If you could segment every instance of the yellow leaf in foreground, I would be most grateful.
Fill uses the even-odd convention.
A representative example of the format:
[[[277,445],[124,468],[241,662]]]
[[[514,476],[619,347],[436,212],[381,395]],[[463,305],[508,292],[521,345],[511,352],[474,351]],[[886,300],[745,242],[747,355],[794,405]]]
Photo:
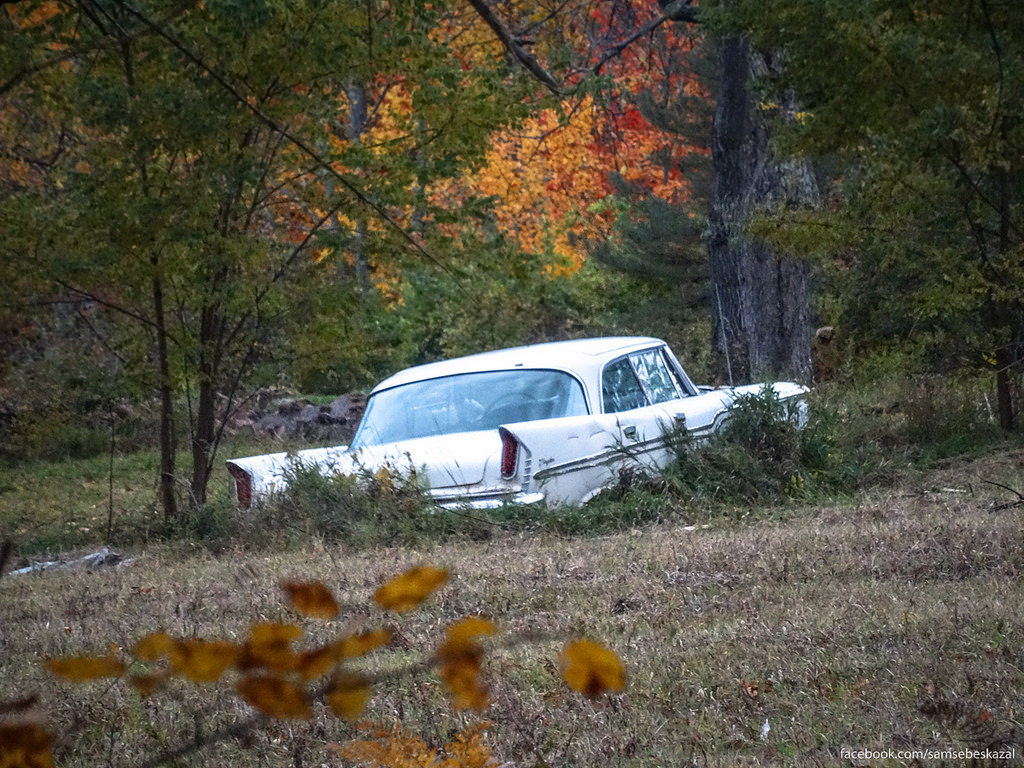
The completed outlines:
[[[162,686],[170,674],[167,670],[155,673],[139,675],[134,675],[129,678],[130,683],[143,698],[145,698],[151,695]]]
[[[385,609],[403,612],[416,608],[434,591],[444,584],[448,577],[447,570],[428,566],[420,566],[410,570],[381,586],[374,594],[374,600]]]
[[[5,768],[54,768],[54,763],[51,750],[53,738],[46,730],[36,723],[24,721],[0,721],[0,767]]]
[[[333,642],[326,645],[299,653],[296,657],[294,667],[304,680],[311,680],[322,676],[330,672],[339,661],[338,643]]]
[[[117,659],[111,656],[98,657],[86,656],[81,656],[47,660],[44,665],[46,669],[55,675],[72,682],[80,682],[107,677],[118,677],[125,673],[125,665]]]
[[[302,636],[303,632],[297,625],[274,622],[261,622],[251,627],[249,639],[245,646],[241,667],[245,669],[261,667],[277,671],[293,669],[297,662],[297,657],[291,646],[292,642]]]
[[[385,629],[377,629],[341,639],[338,645],[340,657],[346,659],[362,656],[378,647],[389,644],[392,639],[391,633]]]
[[[371,695],[371,687],[369,681],[362,675],[351,673],[340,673],[332,679],[331,684],[326,696],[327,704],[335,715],[350,721],[355,721],[362,713]]]
[[[569,642],[562,653],[560,659],[563,678],[570,687],[590,698],[596,697],[606,692],[615,692],[623,690],[625,686],[625,673],[622,663],[615,653],[599,643],[586,639]]]
[[[225,641],[211,641],[192,638],[175,642],[168,655],[171,666],[174,671],[195,682],[213,682],[220,678],[228,667],[239,659],[239,649],[235,644]]]
[[[445,640],[441,647],[441,653],[457,651],[461,649],[479,647],[475,640],[480,636],[496,634],[497,626],[491,621],[482,617],[470,616],[454,622],[447,628]]]
[[[137,644],[134,651],[135,659],[146,662],[154,662],[170,654],[175,644],[175,640],[162,631],[157,631],[143,637]]]
[[[243,677],[238,683],[236,687],[239,694],[247,703],[264,714],[276,718],[299,719],[308,719],[312,717],[312,711],[303,690],[293,683],[274,676]]]
[[[292,581],[283,583],[282,587],[287,594],[289,603],[295,610],[304,615],[315,618],[330,619],[336,617],[339,611],[338,603],[328,588],[320,582],[303,582]]]
[[[477,640],[479,636],[495,634],[496,628],[492,621],[479,617],[467,617],[448,626],[444,640],[437,652],[438,671],[453,699],[453,705],[458,709],[473,709],[481,711],[489,706],[491,699],[489,690],[481,679],[481,664],[484,650]]]

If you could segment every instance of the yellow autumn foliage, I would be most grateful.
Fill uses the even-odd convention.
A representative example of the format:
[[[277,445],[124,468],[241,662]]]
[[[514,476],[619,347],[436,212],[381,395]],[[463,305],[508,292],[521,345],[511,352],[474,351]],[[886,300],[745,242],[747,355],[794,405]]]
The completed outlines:
[[[350,721],[355,721],[363,712],[372,692],[369,679],[360,674],[344,672],[339,672],[333,678],[327,692],[326,697],[327,704],[335,715]]]
[[[96,657],[92,656],[77,656],[49,660],[45,664],[45,668],[53,674],[70,682],[78,683],[105,677],[118,677],[124,673],[125,667],[123,663],[113,656]]]
[[[603,645],[588,639],[581,639],[569,643],[564,649],[560,658],[563,679],[570,687],[590,698],[594,698],[605,693],[622,691],[625,687],[625,673],[622,663],[615,653]]]
[[[242,699],[262,713],[271,717],[286,719],[309,719],[312,715],[312,710],[303,689],[294,683],[277,676],[268,674],[241,678],[235,687]]]
[[[193,638],[175,641],[168,653],[168,658],[172,670],[184,677],[195,682],[214,682],[222,676],[229,666],[233,665],[239,658],[239,649],[234,644],[224,641],[213,641]]]
[[[106,656],[73,656],[46,661],[45,666],[52,673],[72,683],[123,675],[140,696],[152,696],[166,681],[174,677],[206,684],[232,675],[237,695],[262,715],[282,719],[311,719],[315,701],[322,701],[335,716],[352,721],[361,716],[371,696],[374,684],[395,676],[393,671],[376,676],[346,668],[349,661],[392,643],[392,632],[378,627],[306,648],[294,647],[305,635],[301,627],[291,623],[263,621],[254,623],[245,642],[239,643],[219,639],[175,638],[160,630],[146,635],[133,647],[131,667],[119,657],[120,649],[113,645]],[[484,724],[468,730],[438,751],[396,725],[392,731],[377,731],[375,737],[333,747],[338,754],[365,766],[425,766],[429,768],[492,768],[498,764],[483,739]],[[436,668],[456,708],[483,711],[492,700],[481,674],[485,651],[481,639],[498,633],[497,625],[483,616],[468,616],[451,623],[427,665]],[[569,685],[588,697],[624,689],[625,675],[620,659],[606,647],[586,639],[568,644],[561,656],[563,676]],[[0,768],[47,768],[52,765],[52,735],[33,720],[0,718]],[[447,581],[447,570],[422,564],[385,583],[373,595],[380,607],[398,612],[412,610]],[[338,603],[327,587],[317,582],[287,582],[281,586],[292,609],[315,618],[334,618]],[[9,712],[30,707],[35,700],[30,697],[10,704]],[[403,674],[413,674],[421,665],[411,665]]]
[[[53,736],[37,723],[29,721],[14,721],[8,722],[0,721],[0,768],[53,768],[54,764],[51,747],[53,740]]]
[[[364,725],[362,729],[370,733],[371,738],[353,741],[343,745],[335,745],[331,751],[363,768],[497,768],[501,763],[492,754],[483,737],[490,723],[479,723],[458,734],[455,739],[438,749],[433,748],[420,737],[403,728],[398,722],[391,727]]]
[[[285,581],[282,585],[282,589],[286,592],[290,606],[303,615],[315,618],[330,619],[338,615],[339,611],[338,603],[328,588],[319,581],[311,582]]]
[[[415,609],[431,594],[447,582],[448,574],[446,570],[426,565],[414,568],[391,580],[379,588],[374,595],[374,601],[383,608],[400,613]]]
[[[259,622],[251,628],[249,638],[244,647],[240,663],[242,669],[262,668],[277,671],[284,671],[294,669],[298,659],[291,643],[303,635],[302,629],[296,625],[277,622]]]

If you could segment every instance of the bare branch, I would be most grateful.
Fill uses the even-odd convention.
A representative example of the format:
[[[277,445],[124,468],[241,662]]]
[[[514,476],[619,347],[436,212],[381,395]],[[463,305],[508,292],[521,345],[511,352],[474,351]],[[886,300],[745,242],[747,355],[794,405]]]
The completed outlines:
[[[694,23],[698,22],[696,8],[690,5],[691,0],[673,0],[673,2],[662,4],[663,15],[647,23],[634,33],[607,51],[592,69],[593,74],[600,74],[601,70],[608,61],[619,55],[628,47],[638,40],[648,35],[661,25],[667,21]]]
[[[94,302],[100,305],[131,318],[136,321],[141,325],[148,328],[154,328],[155,324],[153,320],[140,313],[118,304],[107,300],[91,292],[72,285],[62,280],[58,279],[54,281],[60,286],[72,293]]]
[[[488,24],[508,50],[520,63],[555,95],[562,95],[562,90],[556,81],[540,64],[535,57],[522,47],[489,6],[485,0],[469,0],[470,5],[474,8],[483,21]]]
[[[556,96],[564,95],[563,90],[554,79],[529,52],[522,47],[517,39],[501,21],[487,3],[487,0],[469,0],[470,5],[474,8],[483,21],[488,24],[508,50],[520,63]],[[691,5],[692,0],[674,0],[664,3],[658,1],[663,10],[663,15],[644,25],[634,33],[608,50],[591,70],[592,74],[598,74],[607,62],[619,55],[632,44],[642,38],[667,21],[694,23],[699,23],[697,8]]]
[[[983,479],[983,482],[1001,488],[1010,492],[1016,495],[1021,502],[1024,502],[1024,494],[1023,494],[1009,486],[991,480]]]

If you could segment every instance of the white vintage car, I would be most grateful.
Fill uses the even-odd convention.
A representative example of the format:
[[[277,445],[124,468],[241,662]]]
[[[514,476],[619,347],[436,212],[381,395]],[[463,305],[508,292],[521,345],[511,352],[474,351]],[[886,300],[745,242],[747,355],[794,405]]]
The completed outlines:
[[[658,471],[674,458],[672,440],[682,428],[697,439],[721,427],[738,395],[760,391],[762,385],[715,389],[695,386],[664,341],[645,337],[608,337],[538,344],[477,354],[405,369],[381,382],[371,391],[363,419],[350,445],[233,459],[227,462],[239,503],[245,507],[285,488],[289,476],[300,466],[314,466],[325,475],[375,472],[385,467],[397,472],[413,471],[426,482],[434,499],[443,506],[495,507],[505,503],[545,503],[550,506],[579,505],[618,481],[622,470]],[[800,398],[801,410],[807,387],[785,382],[773,384],[779,399]]]

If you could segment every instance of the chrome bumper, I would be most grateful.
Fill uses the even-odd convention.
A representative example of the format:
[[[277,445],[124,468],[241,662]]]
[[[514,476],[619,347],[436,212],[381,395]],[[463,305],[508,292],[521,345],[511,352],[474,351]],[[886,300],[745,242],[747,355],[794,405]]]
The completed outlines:
[[[521,492],[513,495],[494,495],[474,497],[470,496],[459,497],[435,498],[436,503],[442,508],[455,510],[468,508],[473,509],[496,509],[508,504],[524,505],[544,502],[544,494],[540,492]]]

